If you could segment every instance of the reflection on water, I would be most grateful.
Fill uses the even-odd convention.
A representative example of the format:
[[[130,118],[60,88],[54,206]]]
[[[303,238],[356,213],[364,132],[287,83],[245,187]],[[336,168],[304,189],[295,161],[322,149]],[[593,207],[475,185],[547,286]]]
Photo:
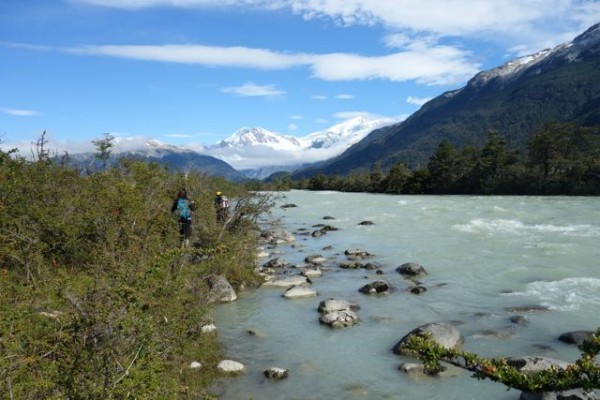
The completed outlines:
[[[600,253],[597,243],[600,232],[600,198],[437,196],[398,196],[292,191],[283,202],[298,204],[297,208],[275,209],[272,219],[280,218],[288,231],[295,234],[297,242],[267,250],[285,253],[281,256],[291,263],[300,264],[308,254],[319,253],[328,259],[323,277],[313,279],[312,288],[318,291],[318,298],[287,300],[282,297],[283,289],[264,288],[241,293],[237,302],[217,307],[214,317],[227,356],[245,363],[248,372],[240,377],[224,379],[218,391],[222,399],[482,399],[518,399],[518,392],[490,382],[473,380],[466,372],[443,379],[409,377],[396,369],[402,362],[414,360],[394,355],[390,349],[404,335],[417,326],[433,321],[452,321],[465,337],[465,348],[489,357],[536,354],[571,360],[578,357],[577,349],[557,341],[557,336],[566,331],[595,329],[600,323],[597,312],[600,301],[600,273],[597,265]],[[361,324],[336,331],[318,324],[317,307],[320,301],[329,298],[339,298],[359,303]],[[422,280],[428,291],[421,295],[410,294],[403,279],[395,270],[401,263],[420,262],[430,273]],[[369,261],[378,265],[385,275],[375,275],[374,271],[339,269],[345,249],[362,248],[376,255]],[[364,296],[357,291],[362,285],[376,279],[386,279],[399,290],[387,296]],[[266,381],[261,372],[272,366],[289,369],[289,379],[277,382]],[[327,223],[341,229],[318,238],[302,234],[318,223]],[[521,313],[528,322],[515,327],[509,319],[516,314],[508,310],[524,306],[547,306]],[[363,220],[371,220],[375,225],[359,226]],[[323,221],[323,216],[334,216],[334,220]]]

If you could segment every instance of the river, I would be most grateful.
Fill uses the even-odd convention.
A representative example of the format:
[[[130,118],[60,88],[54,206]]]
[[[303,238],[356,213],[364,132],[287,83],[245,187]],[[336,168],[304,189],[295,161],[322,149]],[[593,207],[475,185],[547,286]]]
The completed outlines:
[[[289,300],[282,298],[283,289],[264,288],[242,292],[236,302],[217,306],[214,317],[226,356],[246,364],[247,372],[238,377],[223,379],[214,392],[222,399],[501,399],[518,399],[520,393],[497,383],[474,380],[466,370],[446,378],[412,377],[397,370],[400,364],[414,360],[393,354],[390,348],[412,329],[429,322],[451,321],[465,338],[465,349],[489,357],[520,355],[540,355],[571,361],[579,357],[577,347],[556,340],[561,333],[578,330],[595,330],[600,324],[600,197],[432,196],[409,196],[354,193],[291,191],[277,205],[295,203],[295,208],[275,207],[269,220],[281,219],[286,229],[297,237],[295,243],[276,246],[262,263],[279,256],[293,264],[302,264],[306,255],[319,253],[328,259],[323,277],[313,279],[312,288],[319,292],[316,298]],[[317,308],[320,301],[330,297],[359,303],[360,324],[349,328],[333,329],[319,324]],[[419,296],[408,293],[402,276],[394,270],[404,262],[416,262],[424,266],[429,275],[421,280],[428,290]],[[345,249],[362,248],[376,256],[368,261],[378,264],[384,275],[375,275],[374,271],[341,269]],[[399,289],[388,296],[367,296],[358,292],[358,288],[376,279],[385,279]],[[525,326],[511,326],[510,317],[516,315],[510,308],[531,305],[548,307],[549,311],[520,313],[528,319]],[[289,369],[289,379],[269,382],[261,373],[270,366]],[[324,223],[340,228],[319,238],[301,234],[315,230],[312,226]],[[373,221],[373,226],[358,225],[363,220]]]

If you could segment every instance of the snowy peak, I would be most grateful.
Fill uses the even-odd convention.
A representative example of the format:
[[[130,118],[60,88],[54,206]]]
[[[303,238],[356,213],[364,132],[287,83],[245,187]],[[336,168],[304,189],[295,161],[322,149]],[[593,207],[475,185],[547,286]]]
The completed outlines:
[[[368,135],[369,133],[378,128],[395,123],[390,119],[379,119],[369,120],[363,117],[359,116],[335,125],[325,130],[316,132],[308,135],[302,139],[306,148],[314,148],[312,149],[339,147],[345,149],[358,142]]]
[[[502,83],[516,79],[529,71],[532,71],[537,74],[542,70],[549,67],[554,63],[573,62],[580,60],[588,53],[594,54],[600,52],[600,23],[593,26],[570,42],[559,45],[551,49],[546,49],[533,54],[518,58],[508,62],[499,67],[478,73],[469,82],[467,86],[477,88],[481,87],[494,80]]]
[[[302,146],[296,138],[275,133],[259,127],[248,128],[246,127],[240,129],[228,138],[217,143],[217,147],[231,147],[250,146],[265,145],[272,148],[289,149]]]
[[[539,52],[512,60],[498,67],[485,71],[479,73],[469,81],[468,86],[475,87],[480,87],[486,84],[495,78],[499,78],[507,80],[513,78],[549,56],[554,50],[546,49]]]

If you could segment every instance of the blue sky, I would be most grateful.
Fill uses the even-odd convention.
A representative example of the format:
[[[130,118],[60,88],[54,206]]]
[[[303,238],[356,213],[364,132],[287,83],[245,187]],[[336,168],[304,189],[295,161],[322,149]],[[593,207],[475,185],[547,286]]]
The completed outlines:
[[[461,86],[477,72],[497,66],[513,58],[569,41],[600,19],[600,1],[580,0],[160,0],[1,0],[0,5],[0,137],[2,149],[17,147],[24,153],[45,129],[52,148],[73,152],[91,148],[91,141],[108,132],[119,137],[152,138],[168,143],[195,146],[210,145],[233,134],[238,128],[258,126],[286,135],[306,136],[359,114],[401,119],[417,110],[425,100]]]

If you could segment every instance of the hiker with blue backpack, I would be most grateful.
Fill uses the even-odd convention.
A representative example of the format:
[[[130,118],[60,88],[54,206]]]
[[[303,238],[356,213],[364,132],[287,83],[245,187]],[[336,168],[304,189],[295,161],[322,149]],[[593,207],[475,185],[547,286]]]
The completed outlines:
[[[171,208],[171,212],[177,215],[180,226],[180,232],[182,243],[185,247],[189,247],[189,240],[192,230],[191,226],[192,220],[192,213],[195,209],[195,203],[188,198],[186,189],[184,188],[179,190]]]

